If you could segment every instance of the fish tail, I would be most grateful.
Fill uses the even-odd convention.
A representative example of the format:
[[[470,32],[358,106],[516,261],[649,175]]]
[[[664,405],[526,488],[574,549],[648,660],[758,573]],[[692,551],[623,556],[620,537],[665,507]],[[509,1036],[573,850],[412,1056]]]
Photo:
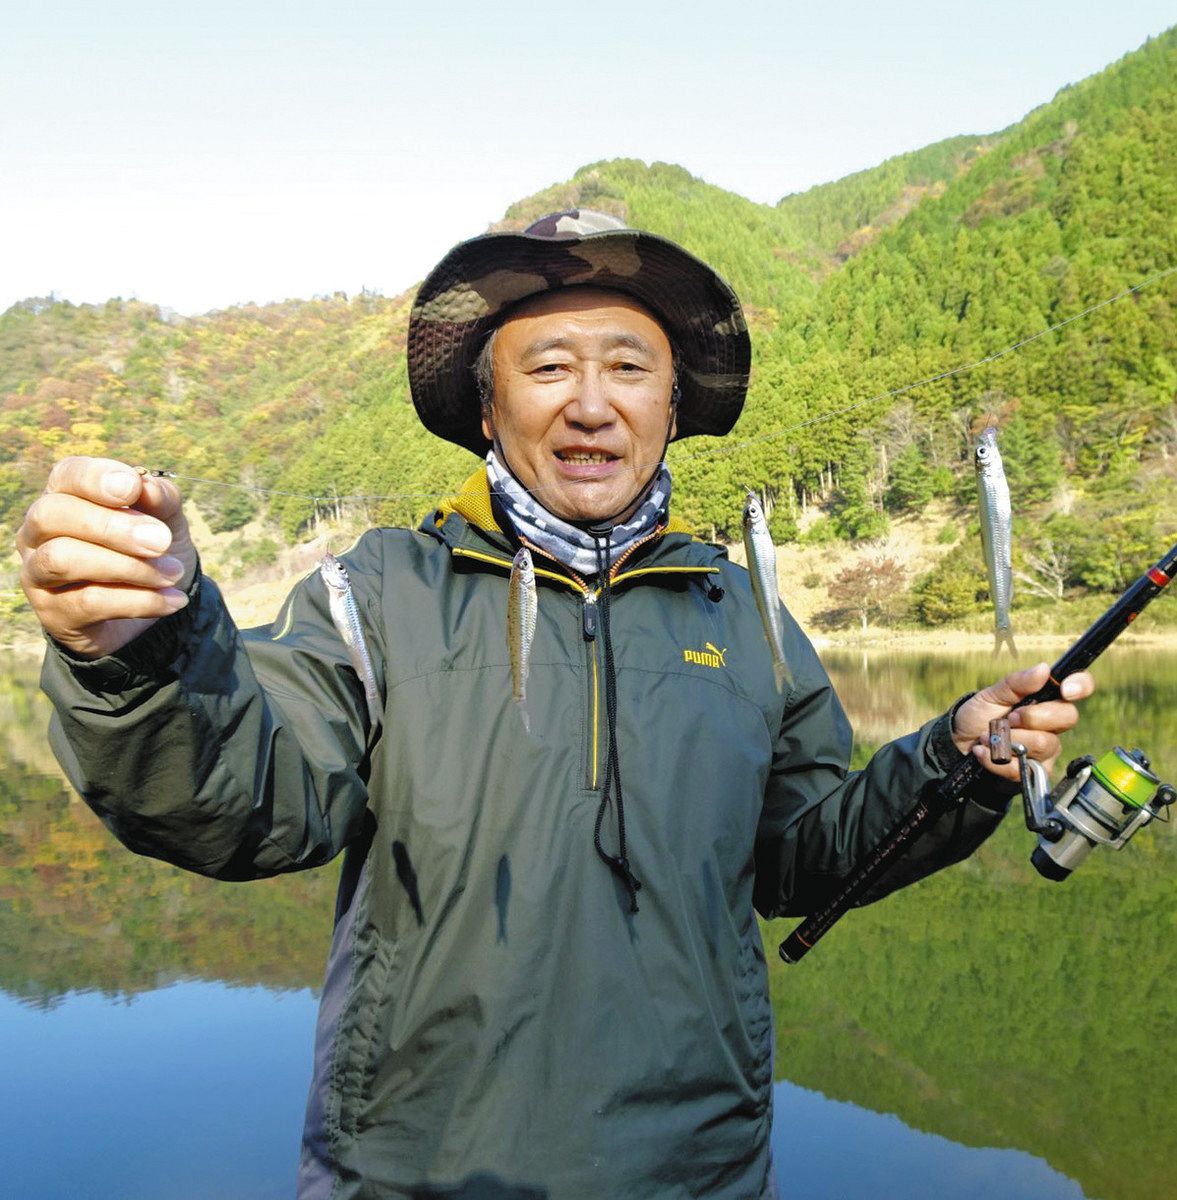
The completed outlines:
[[[1000,654],[1003,643],[1007,643],[1011,656],[1016,657],[1018,653],[1013,635],[1012,630],[1007,628],[1003,630],[995,630],[994,657]]]
[[[526,701],[525,697],[521,696],[518,701],[520,713],[525,731],[530,734],[530,724]]]

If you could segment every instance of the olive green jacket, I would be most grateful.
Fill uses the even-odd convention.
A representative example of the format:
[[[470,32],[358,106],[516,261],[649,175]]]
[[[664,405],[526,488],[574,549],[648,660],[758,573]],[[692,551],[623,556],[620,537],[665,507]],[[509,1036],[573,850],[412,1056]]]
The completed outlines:
[[[240,879],[311,867],[347,850],[322,1003],[300,1181],[301,1200],[331,1197],[592,1198],[760,1197],[769,1191],[773,1023],[756,908],[766,915],[803,912],[828,897],[847,868],[958,757],[945,717],[881,749],[862,773],[847,772],[852,734],[825,672],[795,622],[786,622],[791,680],[779,693],[747,574],[719,549],[672,530],[653,539],[615,569],[610,619],[617,680],[616,730],[629,857],[642,886],[635,915],[623,886],[593,849],[606,746],[601,637],[585,637],[595,593],[554,564],[538,560],[539,614],[528,684],[529,734],[512,697],[506,633],[507,581],[513,545],[496,527],[481,473],[416,531],[375,529],[345,555],[383,697],[383,723],[370,727],[363,692],[328,615],[326,590],[316,571],[297,585],[273,627],[239,634],[207,578],[187,610],[158,624],[117,656],[85,664],[50,653],[43,681],[56,706],[52,742],[79,791],[126,846],[217,878]],[[969,853],[1000,818],[971,802],[925,839],[903,868],[903,882]],[[619,836],[610,808],[600,836],[612,850]]]

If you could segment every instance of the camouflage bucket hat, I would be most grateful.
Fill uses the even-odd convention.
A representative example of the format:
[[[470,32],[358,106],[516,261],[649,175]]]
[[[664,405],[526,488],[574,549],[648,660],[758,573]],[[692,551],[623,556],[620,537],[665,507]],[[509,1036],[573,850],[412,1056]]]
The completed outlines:
[[[727,283],[709,267],[669,240],[627,227],[611,215],[580,209],[543,216],[521,233],[491,233],[463,242],[450,251],[421,285],[410,316],[407,352],[411,395],[421,421],[432,433],[482,455],[490,445],[482,433],[479,396],[473,366],[486,338],[515,304],[534,295],[563,287],[594,286],[625,293],[637,299],[659,319],[678,355],[680,396],[676,437],[727,434],[740,414],[747,389],[751,348],[740,300]]]

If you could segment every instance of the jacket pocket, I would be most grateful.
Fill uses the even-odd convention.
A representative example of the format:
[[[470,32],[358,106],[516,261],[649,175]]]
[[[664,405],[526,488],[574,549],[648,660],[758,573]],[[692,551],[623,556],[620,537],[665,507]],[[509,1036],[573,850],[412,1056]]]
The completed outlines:
[[[757,928],[753,926],[752,932],[743,939],[735,983],[746,1037],[750,1053],[745,1065],[746,1079],[755,1091],[761,1104],[767,1106],[772,1082],[774,1021],[767,980],[767,967]]]
[[[360,1132],[378,1064],[381,1026],[388,1010],[387,990],[394,954],[388,942],[373,931],[370,949],[365,952],[358,947],[354,967],[354,984],[349,997],[337,1049],[337,1066],[336,1077],[339,1100],[339,1127],[342,1134],[353,1136]]]

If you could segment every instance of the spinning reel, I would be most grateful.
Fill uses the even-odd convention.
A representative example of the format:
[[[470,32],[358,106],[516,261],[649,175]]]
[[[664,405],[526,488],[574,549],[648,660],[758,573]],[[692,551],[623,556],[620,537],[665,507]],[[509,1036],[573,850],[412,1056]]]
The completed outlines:
[[[1089,754],[1070,761],[1063,778],[1052,792],[1046,769],[1038,761],[1029,758],[1024,746],[1009,741],[1008,724],[1003,720],[990,725],[990,749],[995,761],[1010,761],[1010,752],[1018,758],[1026,827],[1038,835],[1038,844],[1031,856],[1032,864],[1045,879],[1064,881],[1097,845],[1121,850],[1138,831],[1154,820],[1168,820],[1168,807],[1177,797],[1177,789],[1160,781],[1151,771],[1149,761],[1141,749],[1126,751],[1118,745],[1097,760]]]

